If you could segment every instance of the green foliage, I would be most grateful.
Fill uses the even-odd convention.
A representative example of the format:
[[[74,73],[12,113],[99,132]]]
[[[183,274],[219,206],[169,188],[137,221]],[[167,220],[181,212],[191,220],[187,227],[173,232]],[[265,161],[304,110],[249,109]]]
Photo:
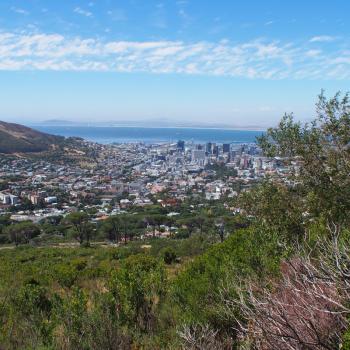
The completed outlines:
[[[8,226],[4,229],[4,233],[7,234],[8,237],[11,242],[15,243],[16,246],[22,243],[29,243],[30,240],[34,238],[40,234],[40,230],[38,226],[29,221],[26,221]]]
[[[78,277],[78,272],[69,265],[63,264],[61,265],[57,265],[54,270],[55,276],[55,278],[59,284],[63,287],[65,287],[69,288],[73,286]]]
[[[47,291],[45,287],[40,286],[36,280],[32,279],[20,288],[15,297],[14,303],[17,308],[21,310],[22,313],[28,316],[32,316],[36,311],[41,312],[45,314],[49,314],[51,307],[51,303],[47,297]]]
[[[23,198],[21,201],[21,203],[15,207],[16,206],[12,206],[10,209],[10,211],[14,212],[17,211],[24,211],[28,210],[30,211],[34,210],[35,206],[32,203],[28,198]]]
[[[77,240],[82,246],[84,243],[89,246],[91,238],[94,232],[94,227],[89,221],[89,215],[84,212],[75,212],[70,214],[65,217],[65,223],[70,227],[72,236],[77,239]]]
[[[119,307],[119,311],[121,322],[131,327],[136,327],[141,331],[150,331],[154,326],[156,320],[155,311],[160,298],[165,294],[166,277],[164,267],[156,258],[144,255],[133,255],[123,261],[121,267],[113,275],[110,283],[111,291],[115,298]]]
[[[85,292],[79,288],[74,288],[70,297],[66,298],[63,302],[59,310],[59,317],[62,321],[64,329],[64,333],[67,343],[70,343],[71,348],[75,348],[84,347],[85,339],[85,332],[84,326],[85,320],[87,313],[87,306],[88,298]]]
[[[162,248],[161,255],[163,258],[164,263],[169,265],[175,262],[177,257],[176,254],[175,250],[171,247],[167,247],[163,249]]]
[[[39,346],[47,346],[51,343],[54,324],[51,318],[51,314],[53,306],[48,296],[48,290],[39,284],[36,280],[32,279],[24,284],[17,290],[13,292],[9,298],[8,302],[2,312],[5,317],[0,336],[4,341],[8,342],[9,348],[36,348]]]
[[[240,206],[245,209],[246,213],[254,218],[259,225],[263,225],[279,234],[280,238],[289,244],[294,243],[302,239],[307,218],[303,214],[305,207],[300,191],[295,188],[289,188],[285,186],[266,181],[249,191],[242,194],[239,199]]]
[[[0,233],[2,233],[2,232],[5,228],[5,227],[10,225],[11,223],[10,215],[6,214],[8,215],[0,215]]]
[[[100,228],[100,232],[101,231],[103,236],[104,236],[110,241],[115,242],[119,242],[121,239],[122,221],[121,223],[120,217],[116,216],[112,216],[103,222],[103,223]]]
[[[349,329],[347,330],[346,331],[343,336],[343,337],[342,341],[343,340],[341,349],[344,350],[350,350],[350,331]]]
[[[10,238],[8,234],[7,234],[5,230],[7,226],[8,226],[12,223],[10,217],[10,215],[0,215],[0,244],[5,244],[10,242]]]
[[[8,189],[9,184],[8,181],[4,180],[0,180],[0,191],[2,191]]]
[[[273,233],[255,229],[247,229],[238,231],[222,243],[215,245],[202,255],[198,257],[192,262],[179,274],[174,283],[173,290],[173,295],[176,302],[183,312],[184,321],[204,323],[211,322],[217,326],[222,322],[222,315],[218,314],[220,301],[219,295],[219,291],[223,286],[226,276],[229,274],[237,284],[238,287],[245,278],[250,277],[257,279],[263,279],[266,275],[278,273],[280,260],[283,255],[283,250],[279,247],[276,237]]]
[[[216,174],[215,178],[222,179],[222,180],[227,178],[228,177],[232,176],[233,177],[237,176],[237,170],[235,169],[226,167],[224,163],[220,164],[211,164],[206,167],[206,169],[210,170],[214,170]]]
[[[304,188],[305,197],[308,210],[313,216],[324,216],[327,221],[344,225],[349,225],[349,217],[347,213],[350,209],[350,151],[349,147],[350,133],[350,109],[349,96],[345,95],[342,99],[339,93],[329,100],[321,93],[317,106],[317,117],[312,123],[304,125],[294,120],[292,115],[287,115],[283,118],[278,127],[269,129],[259,140],[260,145],[266,154],[270,156],[297,157],[301,164],[300,174],[295,178]]]

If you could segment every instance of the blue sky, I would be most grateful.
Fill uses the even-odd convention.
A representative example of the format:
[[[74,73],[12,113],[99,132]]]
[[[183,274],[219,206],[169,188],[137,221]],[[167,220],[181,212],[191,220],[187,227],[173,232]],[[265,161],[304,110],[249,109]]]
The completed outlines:
[[[53,119],[80,120],[84,121],[160,119],[209,123],[223,123],[240,126],[252,125],[265,126],[274,125],[284,112],[294,112],[297,118],[307,120],[313,117],[315,98],[323,87],[330,96],[338,90],[349,91],[350,67],[350,25],[347,17],[350,11],[350,2],[345,0],[323,1],[232,0],[228,1],[181,0],[175,1],[132,0],[58,1],[27,0],[1,0],[0,8],[0,119],[23,122]]]

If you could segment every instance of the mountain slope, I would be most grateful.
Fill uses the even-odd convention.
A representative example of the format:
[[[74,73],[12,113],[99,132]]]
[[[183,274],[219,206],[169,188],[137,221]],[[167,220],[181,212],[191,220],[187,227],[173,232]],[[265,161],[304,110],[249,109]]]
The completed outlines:
[[[28,127],[22,125],[0,121],[0,153],[10,154],[15,153],[27,153],[42,152],[51,150],[64,141],[64,137],[51,135],[37,131]]]

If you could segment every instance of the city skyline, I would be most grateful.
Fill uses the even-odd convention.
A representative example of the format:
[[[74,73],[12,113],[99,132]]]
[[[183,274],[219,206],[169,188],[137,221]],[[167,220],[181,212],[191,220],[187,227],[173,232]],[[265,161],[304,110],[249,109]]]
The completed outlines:
[[[294,112],[297,119],[310,120],[314,115],[314,104],[322,88],[328,96],[339,90],[347,92],[350,75],[350,58],[349,27],[345,17],[350,7],[346,1],[338,0],[330,4],[313,1],[286,3],[276,1],[220,2],[178,1],[67,1],[49,4],[43,0],[17,1],[4,0],[0,5],[0,92],[2,96],[0,119],[15,122],[38,122],[51,119],[60,119],[84,122],[109,121],[145,121],[161,119],[170,123],[219,124],[245,126],[251,125],[265,127],[274,125],[285,112]]]

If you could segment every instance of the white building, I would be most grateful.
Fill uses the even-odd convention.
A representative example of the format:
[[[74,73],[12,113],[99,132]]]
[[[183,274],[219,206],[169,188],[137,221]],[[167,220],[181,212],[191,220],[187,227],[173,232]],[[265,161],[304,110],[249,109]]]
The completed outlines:
[[[0,203],[7,205],[14,205],[18,204],[19,200],[18,196],[13,195],[11,194],[0,192]]]
[[[206,159],[207,159],[205,150],[200,150],[194,149],[196,150],[192,150],[192,156],[191,158],[192,162],[198,164],[202,166],[206,164]]]

